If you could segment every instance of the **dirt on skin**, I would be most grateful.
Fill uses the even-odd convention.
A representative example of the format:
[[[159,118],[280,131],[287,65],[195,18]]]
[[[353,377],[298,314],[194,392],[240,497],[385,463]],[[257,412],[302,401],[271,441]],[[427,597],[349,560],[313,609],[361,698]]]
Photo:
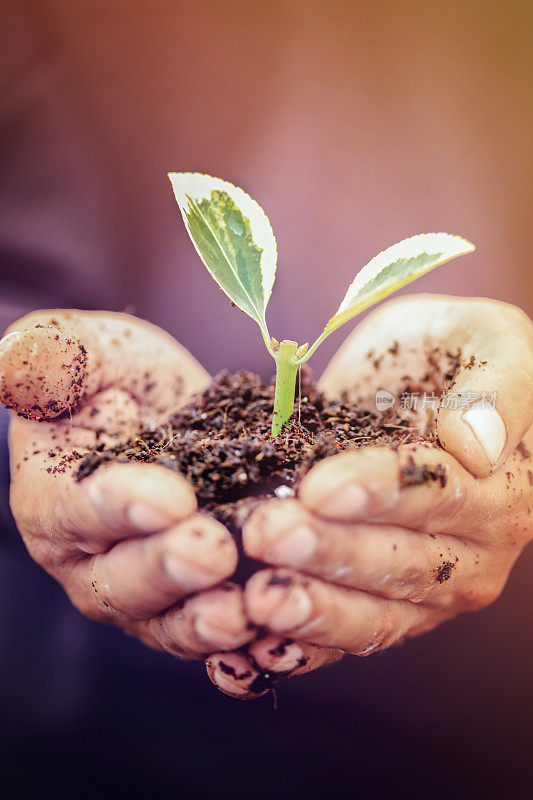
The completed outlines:
[[[83,480],[104,463],[133,461],[155,463],[177,471],[189,479],[194,486],[200,507],[236,532],[254,505],[260,500],[276,496],[289,496],[297,491],[298,484],[315,463],[326,457],[363,446],[383,445],[395,448],[404,443],[423,443],[427,446],[440,446],[431,434],[423,436],[391,410],[379,414],[348,402],[345,397],[337,401],[329,401],[319,392],[307,373],[303,370],[300,393],[292,419],[274,440],[270,436],[274,389],[273,383],[265,383],[254,373],[242,371],[235,374],[224,372],[218,375],[204,392],[197,395],[165,424],[142,431],[128,441],[107,449],[102,443],[83,458],[76,473],[76,480]],[[409,486],[438,480],[443,486],[446,480],[443,468],[416,467],[411,461],[402,471],[402,486]]]
[[[447,479],[445,467],[441,465],[417,465],[411,455],[406,465],[400,470],[400,488],[403,489],[412,486],[418,486],[431,481],[438,481],[443,488],[446,484]]]
[[[133,461],[155,463],[180,472],[190,480],[196,491],[199,507],[226,525],[238,539],[246,517],[262,499],[295,494],[304,475],[320,460],[337,453],[365,446],[387,446],[395,449],[406,443],[419,443],[427,447],[440,447],[433,434],[422,435],[391,409],[379,414],[355,404],[344,397],[337,401],[329,401],[318,391],[305,368],[302,372],[300,390],[293,416],[280,435],[272,440],[270,433],[275,383],[265,383],[255,374],[245,371],[232,374],[224,372],[217,376],[203,393],[197,395],[165,424],[142,431],[125,443],[106,449],[103,444],[97,446],[79,462],[75,480],[81,481],[105,463]],[[446,485],[446,474],[443,466],[417,465],[410,459],[400,471],[401,488],[405,488],[433,481]],[[238,650],[247,657],[257,674],[248,687],[248,693],[257,695],[275,690],[276,681],[287,673],[271,673],[260,668],[246,645]],[[232,579],[242,584],[259,566],[241,552],[237,570]],[[219,668],[237,681],[243,681],[251,677],[250,669],[238,673],[233,666],[220,659]],[[455,563],[445,562],[435,570],[435,581],[442,582],[450,579]],[[286,639],[270,652],[282,656],[292,639]],[[290,578],[273,575],[271,584],[288,585]],[[304,656],[297,666],[303,667],[308,659]]]
[[[20,362],[17,382],[9,384],[4,374],[0,375],[0,402],[9,409],[16,409],[18,416],[38,421],[46,421],[70,412],[81,400],[86,376],[88,355],[85,347],[73,337],[62,336],[54,327],[37,324],[32,330],[44,333],[40,346],[48,350],[49,356],[53,355],[61,360],[61,381],[62,385],[61,399],[58,398],[57,376],[55,373],[50,384],[50,376],[39,360],[35,363],[30,356]],[[50,322],[57,324],[54,319]]]

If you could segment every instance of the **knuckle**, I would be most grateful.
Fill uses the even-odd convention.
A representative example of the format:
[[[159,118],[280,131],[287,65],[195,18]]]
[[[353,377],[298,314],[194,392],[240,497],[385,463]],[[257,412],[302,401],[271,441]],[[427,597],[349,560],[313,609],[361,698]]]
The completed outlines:
[[[377,651],[381,650],[383,647],[383,640],[378,629],[364,637],[358,639],[350,652],[351,652],[359,657],[366,657]]]
[[[151,619],[148,623],[148,629],[149,633],[152,638],[162,650],[182,659],[190,659],[197,658],[199,654],[194,649],[190,644],[185,641],[183,637],[179,635],[180,631],[181,623],[185,621],[185,613],[182,606],[181,606],[171,612],[167,612]]]
[[[111,584],[105,572],[105,560],[101,561],[99,556],[96,556],[93,561],[89,575],[89,594],[98,617],[108,621],[117,619],[135,621],[135,614],[133,614],[131,608],[116,595]],[[103,573],[102,566],[104,567]]]
[[[401,600],[408,600],[415,603],[423,602],[427,598],[430,593],[432,588],[429,575],[424,566],[412,566],[407,568],[399,580],[395,581],[393,588],[394,599]]]
[[[49,572],[53,574],[53,562],[54,560],[50,552],[50,543],[41,536],[31,535],[26,535],[22,533],[26,548],[32,560]],[[18,529],[21,529],[20,524]]]
[[[436,496],[431,508],[425,512],[426,525],[428,517],[432,522],[445,520],[448,521],[452,520],[461,514],[467,498],[467,493],[464,482],[454,469],[446,465],[445,468],[445,478],[446,482],[444,486],[439,486],[439,492]]]
[[[88,590],[85,585],[81,586],[76,583],[64,587],[73,605],[87,618],[97,622],[110,622],[112,618],[110,611],[100,604],[92,587]]]
[[[359,641],[354,651],[357,656],[364,657],[371,655],[372,653],[386,649],[394,644],[403,633],[400,629],[400,615],[397,604],[393,602],[385,604],[381,612],[379,622],[371,633],[367,634],[364,639]]]
[[[469,610],[480,610],[488,606],[497,600],[500,596],[504,588],[505,582],[493,581],[487,582],[480,582],[474,585],[469,591],[465,599]]]
[[[87,598],[73,600],[73,603],[78,610],[86,617],[94,621],[101,622],[109,620],[110,614],[106,612],[97,605],[94,600]]]
[[[27,533],[22,532],[22,536],[27,550],[31,558],[47,572],[61,582],[69,562],[69,558],[74,551],[68,546],[66,541],[62,541],[54,542],[47,536],[43,534]]]
[[[397,456],[399,463],[399,480],[401,493],[409,492],[408,500],[413,514],[413,523],[422,528],[427,529],[429,524],[434,524],[453,519],[462,511],[468,495],[464,477],[456,470],[455,465],[445,451],[425,449],[419,452],[418,448],[409,446],[399,448]]]
[[[505,585],[505,581],[478,579],[470,579],[468,582],[445,593],[439,596],[435,605],[442,611],[446,613],[453,613],[477,611],[481,610],[492,604],[500,597]]]
[[[126,624],[121,626],[124,633],[129,636],[136,638],[149,648],[159,651],[162,649],[159,643],[156,639],[151,630],[148,622],[142,621],[143,622],[132,624]]]
[[[379,630],[379,638],[381,642],[381,648],[385,649],[395,642],[400,634],[401,618],[399,607],[396,603],[390,603],[384,608]]]
[[[107,620],[120,616],[128,619],[129,615],[114,604],[110,596],[109,587],[104,587],[94,576],[91,581],[90,591],[91,602],[83,605],[89,610],[83,612],[92,619]]]

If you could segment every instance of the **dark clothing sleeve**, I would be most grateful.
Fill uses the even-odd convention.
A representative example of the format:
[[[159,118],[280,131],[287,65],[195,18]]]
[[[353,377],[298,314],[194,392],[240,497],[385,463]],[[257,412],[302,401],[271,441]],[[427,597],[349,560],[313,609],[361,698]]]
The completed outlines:
[[[10,509],[9,498],[10,481],[9,460],[8,437],[9,413],[6,409],[0,406],[0,531],[2,532],[0,536],[0,551],[4,548],[20,552],[24,550],[23,545]]]

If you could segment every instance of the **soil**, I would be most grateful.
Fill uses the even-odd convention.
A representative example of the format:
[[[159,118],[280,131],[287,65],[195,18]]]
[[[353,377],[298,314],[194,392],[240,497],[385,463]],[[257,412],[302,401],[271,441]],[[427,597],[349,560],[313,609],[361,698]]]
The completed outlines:
[[[391,409],[379,414],[354,404],[343,396],[337,401],[327,400],[317,389],[305,368],[301,376],[299,395],[292,419],[274,440],[269,436],[274,395],[274,383],[265,383],[255,374],[245,371],[219,374],[202,394],[197,395],[165,424],[142,431],[125,443],[106,449],[102,443],[81,460],[75,479],[81,481],[105,463],[133,461],[155,463],[180,472],[191,481],[196,491],[199,507],[226,525],[238,539],[246,517],[261,500],[273,497],[285,497],[297,494],[299,483],[312,466],[325,457],[364,446],[386,445],[394,449],[405,443],[420,443],[427,447],[440,447],[433,434],[422,435]],[[401,488],[437,481],[444,487],[447,477],[442,466],[416,465],[411,457],[400,471]],[[242,650],[259,673],[248,688],[250,693],[259,695],[274,689],[277,679],[283,675],[262,671],[245,646]],[[232,580],[242,583],[258,568],[258,564],[244,555],[241,548],[238,570]],[[449,579],[455,564],[446,561],[436,572],[435,579],[441,583]],[[222,661],[219,667],[239,681],[251,676],[249,670],[237,675],[234,668]],[[287,639],[271,652],[281,656],[291,639]],[[289,579],[274,575],[270,582],[281,584]]]
[[[245,371],[219,374],[204,392],[193,397],[192,401],[162,425],[141,431],[128,441],[107,449],[101,443],[82,460],[76,474],[76,480],[83,480],[103,464],[113,461],[156,463],[179,472],[188,478],[195,488],[200,508],[222,522],[237,535],[245,518],[260,500],[294,495],[303,476],[320,460],[340,452],[366,446],[385,445],[396,449],[400,444],[418,442],[430,446],[440,446],[431,434],[423,436],[391,409],[379,414],[348,402],[344,396],[337,401],[327,400],[317,389],[307,372],[303,369],[300,391],[293,416],[280,435],[273,440],[270,436],[274,383],[265,383],[255,374]],[[403,488],[435,480],[444,485],[446,478],[443,467],[416,466],[412,460],[402,469],[401,481]]]
[[[446,484],[447,479],[445,467],[441,465],[417,465],[411,455],[407,464],[401,469],[400,476],[400,488],[404,489],[410,486],[418,486],[431,481],[438,481],[443,488]]]
[[[445,561],[436,571],[436,579],[439,583],[443,583],[451,578],[453,569],[457,565],[450,561]]]

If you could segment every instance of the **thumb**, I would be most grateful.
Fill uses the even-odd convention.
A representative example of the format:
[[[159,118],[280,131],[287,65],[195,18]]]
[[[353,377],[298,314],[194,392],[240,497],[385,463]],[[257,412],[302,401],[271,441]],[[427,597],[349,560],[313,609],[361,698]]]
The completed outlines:
[[[515,449],[533,422],[533,328],[528,317],[516,308],[502,304],[495,304],[498,308],[499,318],[479,327],[470,337],[467,347],[462,348],[463,360],[455,379],[444,396],[437,418],[437,433],[442,446],[454,456],[476,477],[485,477],[497,470]]]
[[[76,338],[50,326],[38,325],[28,329],[9,333],[0,342],[0,402],[20,415],[35,420],[53,419],[74,409],[84,394],[87,375],[87,353],[85,347]]]
[[[21,415],[36,420],[50,419],[73,411],[82,399],[110,387],[121,391],[136,403],[145,421],[153,421],[166,415],[194,392],[204,389],[209,376],[190,354],[170,336],[154,325],[122,313],[54,310],[34,312],[15,323],[0,343],[0,402]]]

